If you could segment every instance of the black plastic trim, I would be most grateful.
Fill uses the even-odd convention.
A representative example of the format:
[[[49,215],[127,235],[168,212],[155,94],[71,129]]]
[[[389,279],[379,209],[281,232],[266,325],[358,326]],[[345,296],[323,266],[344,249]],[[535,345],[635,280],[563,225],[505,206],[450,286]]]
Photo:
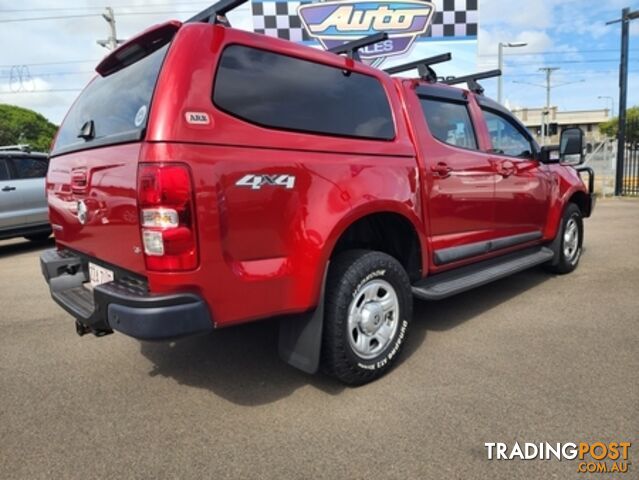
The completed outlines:
[[[502,256],[428,277],[412,286],[413,295],[423,300],[439,300],[474,288],[539,265],[552,261],[554,254],[550,248],[538,246]]]
[[[469,100],[467,94],[462,90],[455,88],[445,88],[434,86],[421,85],[415,88],[416,93],[419,97],[430,98],[437,100],[445,100],[460,103],[467,104]]]
[[[537,231],[526,233],[503,237],[498,238],[486,241],[471,243],[471,244],[447,248],[434,251],[434,263],[437,265],[442,265],[489,253],[498,250],[541,239],[542,235],[542,231]]]
[[[52,298],[79,322],[98,336],[117,330],[135,338],[146,340],[160,340],[185,336],[210,331],[213,327],[207,305],[199,295],[189,292],[158,295],[152,294],[135,285],[117,280],[90,289],[85,286],[88,279],[85,259],[68,251],[47,250],[41,254],[40,260],[42,273],[49,285]]]
[[[51,158],[61,155],[79,151],[108,146],[119,144],[130,143],[141,141],[145,135],[145,128],[142,128],[99,138],[85,142],[72,144],[55,150],[51,153]]]

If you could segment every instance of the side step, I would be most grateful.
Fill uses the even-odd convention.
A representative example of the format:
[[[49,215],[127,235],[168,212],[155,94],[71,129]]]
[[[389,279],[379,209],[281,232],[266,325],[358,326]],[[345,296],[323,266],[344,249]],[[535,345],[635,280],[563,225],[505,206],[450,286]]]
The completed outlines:
[[[552,250],[546,247],[535,247],[453,270],[431,276],[413,285],[412,292],[418,298],[425,300],[439,300],[497,280],[546,262],[552,259],[554,255]]]

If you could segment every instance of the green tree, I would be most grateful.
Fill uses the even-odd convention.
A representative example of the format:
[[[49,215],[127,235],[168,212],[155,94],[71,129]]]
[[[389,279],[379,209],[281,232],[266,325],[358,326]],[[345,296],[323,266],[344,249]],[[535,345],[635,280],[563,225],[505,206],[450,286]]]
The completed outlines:
[[[31,110],[12,105],[0,104],[0,146],[5,145],[28,144],[36,151],[48,152],[53,138],[57,130],[57,126],[52,123],[40,114]]]
[[[639,142],[639,106],[635,106],[626,110],[626,116],[627,120],[626,125],[626,140],[632,143]],[[599,127],[602,133],[611,137],[617,137],[619,121],[618,118],[614,118],[606,122],[602,123]]]

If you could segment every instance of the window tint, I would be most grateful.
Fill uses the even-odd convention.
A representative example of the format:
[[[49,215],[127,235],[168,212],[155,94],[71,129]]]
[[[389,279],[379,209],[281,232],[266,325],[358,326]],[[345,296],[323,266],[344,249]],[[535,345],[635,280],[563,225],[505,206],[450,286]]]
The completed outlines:
[[[13,158],[12,160],[18,179],[42,178],[46,176],[48,163],[45,160],[29,158]]]
[[[432,99],[420,98],[420,102],[431,133],[434,137],[448,144],[464,148],[473,149],[477,149],[477,144],[471,120],[466,105],[461,103],[456,103]]]
[[[8,167],[5,160],[4,159],[0,159],[0,181],[7,180],[9,179],[9,176]]]
[[[226,48],[221,57],[215,82],[213,100],[217,107],[244,120],[263,126],[274,128],[342,136],[389,140],[395,137],[391,111],[382,85],[373,77],[352,72],[346,76],[341,69],[239,45],[233,45]]]
[[[510,121],[504,117],[490,111],[484,110],[484,114],[490,135],[493,150],[494,152],[514,157],[528,158],[532,156],[533,149],[530,142],[518,128]]]
[[[146,125],[152,95],[168,46],[168,44],[131,65],[105,77],[97,76],[86,88],[73,105],[59,131],[53,153],[55,154],[62,150],[90,148],[92,141],[101,140],[101,144],[116,143],[133,139],[129,138],[123,139],[119,137],[140,135]],[[78,137],[83,125],[90,120],[94,121],[95,135],[94,140],[86,141]]]

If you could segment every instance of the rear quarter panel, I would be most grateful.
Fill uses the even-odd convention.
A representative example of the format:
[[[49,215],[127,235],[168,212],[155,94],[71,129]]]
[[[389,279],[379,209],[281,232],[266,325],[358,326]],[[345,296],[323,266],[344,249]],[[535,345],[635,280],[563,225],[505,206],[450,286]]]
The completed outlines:
[[[144,161],[182,161],[190,166],[194,178],[200,250],[200,268],[187,275],[149,273],[150,287],[155,291],[183,290],[185,281],[208,300],[216,325],[223,326],[273,315],[306,311],[316,306],[326,264],[339,235],[355,220],[367,214],[383,211],[397,212],[407,217],[421,234],[423,230],[419,200],[419,174],[396,90],[390,78],[351,60],[271,38],[208,25],[187,25],[180,30],[167,57],[150,114],[147,142],[141,155]],[[342,68],[350,68],[380,78],[390,100],[395,122],[396,136],[393,141],[376,141],[307,134],[259,127],[217,110],[211,99],[216,63],[223,45],[241,43]],[[293,175],[296,185],[291,189],[270,185],[257,189],[237,185],[238,180],[247,175]],[[205,113],[211,119],[208,125],[190,125],[185,119],[188,112]]]

